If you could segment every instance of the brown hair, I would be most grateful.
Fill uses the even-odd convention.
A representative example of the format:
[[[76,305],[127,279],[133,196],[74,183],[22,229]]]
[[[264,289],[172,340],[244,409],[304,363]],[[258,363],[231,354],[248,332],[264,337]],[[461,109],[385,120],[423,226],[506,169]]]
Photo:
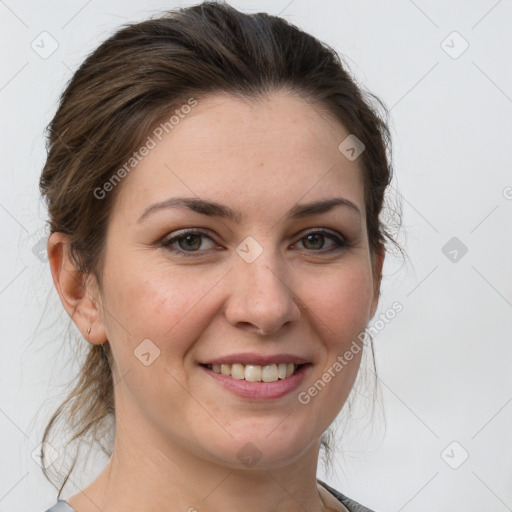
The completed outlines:
[[[224,3],[205,2],[195,6],[167,12],[157,18],[123,27],[91,53],[75,73],[61,97],[57,112],[47,129],[47,158],[40,180],[40,189],[48,204],[50,232],[63,232],[69,237],[72,254],[77,267],[81,272],[95,274],[101,287],[101,258],[105,241],[106,225],[118,188],[100,199],[93,191],[102,187],[142,144],[148,133],[175,109],[192,97],[200,98],[213,93],[225,93],[251,98],[262,97],[272,91],[288,90],[322,107],[366,146],[358,161],[364,173],[365,204],[369,245],[372,254],[383,251],[387,240],[398,246],[379,218],[383,205],[385,192],[392,178],[390,134],[385,118],[379,114],[378,109],[388,114],[381,101],[369,92],[364,93],[350,76],[334,50],[281,18],[263,13],[244,14]],[[108,342],[100,345],[90,345],[76,385],[52,417],[44,432],[43,443],[47,441],[56,422],[63,414],[73,433],[72,441],[91,435],[107,455],[111,455],[111,445],[104,446],[105,433],[112,433],[115,416],[111,349]],[[59,490],[59,497],[77,461],[77,455]],[[324,435],[321,445],[329,451],[331,446]],[[51,480],[43,464],[43,471],[47,479]],[[44,445],[40,456],[45,460]]]

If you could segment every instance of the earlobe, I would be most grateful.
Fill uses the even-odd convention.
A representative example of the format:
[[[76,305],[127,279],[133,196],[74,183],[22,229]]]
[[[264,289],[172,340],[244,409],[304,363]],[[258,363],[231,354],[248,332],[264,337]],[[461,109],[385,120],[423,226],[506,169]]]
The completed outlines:
[[[92,274],[84,274],[77,269],[71,253],[69,239],[64,233],[53,232],[48,239],[47,251],[53,282],[65,309],[86,340],[94,344],[101,344],[107,340],[100,307],[99,292],[96,279]]]
[[[372,265],[374,284],[374,294],[373,294],[370,318],[373,318],[377,309],[380,295],[380,287],[382,276],[382,270],[385,257],[385,251],[384,246],[380,252],[374,254],[372,261]]]

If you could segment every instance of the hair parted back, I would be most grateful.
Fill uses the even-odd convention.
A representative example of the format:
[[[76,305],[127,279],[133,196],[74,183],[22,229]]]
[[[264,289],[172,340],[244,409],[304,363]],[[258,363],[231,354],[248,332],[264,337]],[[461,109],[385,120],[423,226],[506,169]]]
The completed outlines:
[[[386,110],[378,98],[369,92],[364,93],[351,77],[333,49],[281,18],[263,13],[245,14],[222,2],[204,2],[198,5],[166,12],[156,18],[124,26],[92,52],[75,73],[63,93],[56,114],[47,129],[47,158],[40,180],[40,190],[48,205],[50,231],[68,235],[74,261],[81,272],[95,275],[101,288],[101,266],[107,223],[119,187],[99,200],[94,194],[130,157],[154,128],[176,108],[192,97],[199,99],[209,94],[223,93],[258,99],[273,91],[286,90],[322,107],[365,144],[365,151],[358,157],[363,173],[368,238],[371,253],[383,252],[387,241],[397,244],[379,218],[383,205],[385,192],[392,178],[390,133],[388,125],[377,109]],[[104,432],[114,428],[108,420],[115,420],[114,389],[112,374],[112,354],[108,341],[101,345],[90,345],[75,386],[52,417],[43,435],[42,456],[45,461],[44,446],[59,418],[63,415],[74,433],[70,441],[83,439],[88,433],[110,457],[112,446],[103,446]],[[76,456],[73,466],[62,480],[59,497],[76,463]],[[323,436],[321,445],[329,452],[328,436]],[[43,463],[43,473],[51,481],[47,471]]]

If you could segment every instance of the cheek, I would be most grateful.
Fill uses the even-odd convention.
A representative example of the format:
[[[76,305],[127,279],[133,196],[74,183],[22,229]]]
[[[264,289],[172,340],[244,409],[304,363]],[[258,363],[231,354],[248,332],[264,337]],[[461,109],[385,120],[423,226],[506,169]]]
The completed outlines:
[[[170,269],[166,266],[137,265],[129,262],[117,261],[115,266],[110,266],[110,272],[104,276],[106,294],[104,302],[107,333],[115,351],[122,356],[131,355],[141,342],[146,339],[151,340],[163,354],[171,352],[175,357],[184,354],[192,343],[210,321],[211,308],[206,307],[207,302],[206,298],[218,279],[211,278],[206,274],[197,277],[191,272]],[[123,271],[130,265],[130,272]]]
[[[305,306],[309,308],[317,320],[316,327],[324,332],[326,339],[338,344],[342,341],[347,342],[349,338],[356,338],[366,327],[370,318],[371,303],[373,294],[373,283],[371,274],[364,265],[353,265],[345,271],[334,274],[327,279],[317,280],[315,285],[309,281],[304,287]]]

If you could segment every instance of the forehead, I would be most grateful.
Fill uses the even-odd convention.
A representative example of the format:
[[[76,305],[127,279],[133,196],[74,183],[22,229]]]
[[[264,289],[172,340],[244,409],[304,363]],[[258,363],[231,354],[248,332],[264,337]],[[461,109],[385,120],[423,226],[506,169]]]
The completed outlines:
[[[175,119],[172,129],[149,134],[152,148],[124,180],[117,200],[119,209],[140,214],[149,204],[165,200],[170,197],[198,197],[228,204],[238,211],[256,215],[279,213],[279,206],[291,206],[298,202],[309,202],[329,196],[342,196],[358,205],[364,216],[364,196],[362,171],[357,160],[351,162],[337,148],[349,133],[342,124],[316,105],[290,93],[277,92],[256,101],[227,95],[214,95],[198,100],[194,107]]]

